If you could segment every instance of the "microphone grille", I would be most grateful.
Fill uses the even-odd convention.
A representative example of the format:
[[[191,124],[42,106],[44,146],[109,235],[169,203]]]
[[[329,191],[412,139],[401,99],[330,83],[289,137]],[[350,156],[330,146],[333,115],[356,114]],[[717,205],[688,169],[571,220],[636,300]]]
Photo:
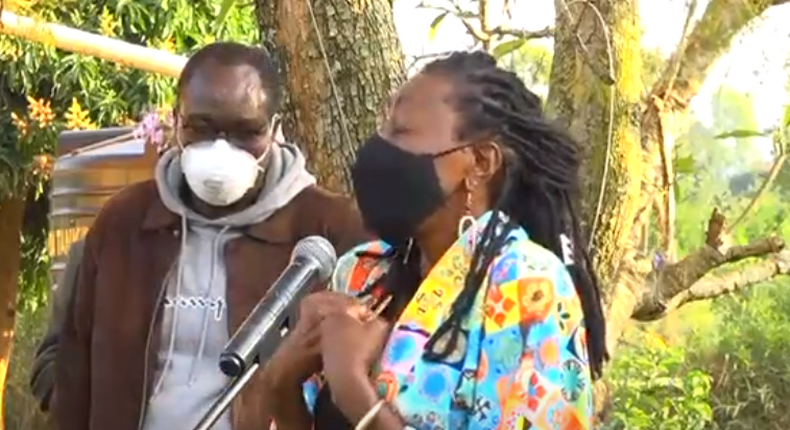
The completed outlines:
[[[326,238],[319,236],[310,236],[300,240],[295,246],[292,253],[292,260],[303,258],[316,262],[318,265],[318,273],[322,282],[328,280],[331,276],[337,263],[337,257],[336,252],[332,244]]]

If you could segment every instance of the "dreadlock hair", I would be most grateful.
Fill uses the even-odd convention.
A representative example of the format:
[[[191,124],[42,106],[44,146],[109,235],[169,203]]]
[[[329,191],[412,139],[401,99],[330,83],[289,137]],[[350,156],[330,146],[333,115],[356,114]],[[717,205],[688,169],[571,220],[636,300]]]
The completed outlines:
[[[220,65],[228,67],[241,66],[251,66],[257,73],[261,82],[261,90],[266,93],[266,104],[267,114],[270,118],[278,111],[283,99],[283,91],[282,78],[273,59],[265,49],[236,42],[223,41],[209,44],[196,51],[187,61],[179,77],[177,84],[177,90],[179,94],[201,68],[210,65]]]
[[[608,358],[605,341],[605,324],[597,280],[584,247],[575,207],[578,185],[579,160],[576,143],[568,134],[550,124],[544,116],[540,98],[528,89],[516,74],[498,67],[494,58],[485,52],[456,52],[430,63],[420,72],[426,74],[441,74],[453,80],[457,89],[453,102],[462,120],[457,135],[460,140],[469,141],[490,139],[499,143],[503,152],[504,168],[499,177],[495,179],[492,194],[495,199],[494,209],[508,215],[508,223],[495,215],[485,227],[474,252],[463,289],[452,306],[450,315],[426,346],[426,359],[445,360],[457,346],[462,333],[461,322],[474,305],[476,295],[485,280],[488,268],[504,245],[509,232],[517,226],[524,228],[532,240],[566,260],[576,291],[580,298],[586,324],[589,361],[593,377],[600,378],[603,365]],[[404,294],[413,295],[420,283],[420,258],[416,249],[395,248],[388,253],[393,262],[383,282],[385,291],[397,297]],[[577,245],[567,249],[566,239]]]

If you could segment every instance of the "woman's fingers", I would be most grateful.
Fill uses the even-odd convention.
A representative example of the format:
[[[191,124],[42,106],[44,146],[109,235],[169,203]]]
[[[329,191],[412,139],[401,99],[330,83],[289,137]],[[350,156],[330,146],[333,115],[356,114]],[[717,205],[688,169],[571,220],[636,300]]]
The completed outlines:
[[[331,292],[321,292],[313,295],[305,299],[304,306],[305,314],[308,314],[312,324],[316,324],[328,316],[339,312],[346,313],[353,317],[361,320],[370,318],[371,314],[370,309],[359,301],[343,294]]]
[[[346,308],[346,313],[353,318],[362,321],[367,321],[373,317],[373,313],[370,308],[360,303],[354,303]]]
[[[320,345],[321,337],[320,331],[317,326],[316,328],[309,331],[303,334],[301,341],[302,345],[306,348],[311,348],[316,345]]]

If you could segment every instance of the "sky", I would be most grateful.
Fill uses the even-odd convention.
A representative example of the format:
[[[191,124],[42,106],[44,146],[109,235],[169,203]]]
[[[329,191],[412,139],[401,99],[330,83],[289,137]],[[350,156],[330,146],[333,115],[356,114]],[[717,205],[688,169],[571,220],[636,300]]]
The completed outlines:
[[[777,125],[788,99],[786,87],[788,79],[784,66],[790,55],[790,4],[773,8],[736,39],[729,53],[717,63],[700,93],[692,103],[692,108],[699,119],[704,122],[709,122],[711,117],[711,97],[717,94],[723,84],[749,94],[753,100],[760,127],[767,128]],[[407,56],[416,56],[468,48],[470,43],[462,25],[457,20],[449,19],[444,20],[433,41],[428,43],[429,26],[438,12],[417,7],[421,0],[396,0],[394,4],[396,25]],[[658,49],[667,56],[672,53],[680,38],[687,9],[686,0],[641,0],[640,5],[642,21],[645,32],[642,42],[645,46]],[[513,22],[523,22],[522,29],[537,30],[552,24],[554,19],[554,2],[550,0],[516,0],[516,8],[513,13]],[[695,16],[699,17],[707,4],[707,0],[700,0]],[[435,5],[448,4],[446,0],[422,0],[422,2]]]

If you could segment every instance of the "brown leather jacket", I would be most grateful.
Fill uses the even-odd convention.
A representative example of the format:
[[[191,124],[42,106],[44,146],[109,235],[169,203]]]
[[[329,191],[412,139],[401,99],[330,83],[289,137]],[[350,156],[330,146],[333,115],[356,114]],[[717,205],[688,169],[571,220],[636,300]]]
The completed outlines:
[[[165,208],[158,195],[154,181],[148,181],[127,188],[107,202],[88,233],[74,297],[74,306],[69,309],[61,336],[56,375],[57,396],[54,404],[55,420],[60,430],[139,430],[156,368],[156,354],[159,348],[161,327],[163,282],[178,254],[180,245],[179,217]],[[311,235],[323,235],[335,245],[338,255],[367,239],[358,214],[348,198],[337,196],[315,187],[310,187],[299,194],[285,207],[263,222],[251,226],[244,235],[229,242],[226,248],[228,315],[231,333],[237,329],[286,266],[294,245],[299,239]],[[261,372],[257,373],[231,407],[234,430],[260,430],[267,427],[268,415],[262,404]]]

